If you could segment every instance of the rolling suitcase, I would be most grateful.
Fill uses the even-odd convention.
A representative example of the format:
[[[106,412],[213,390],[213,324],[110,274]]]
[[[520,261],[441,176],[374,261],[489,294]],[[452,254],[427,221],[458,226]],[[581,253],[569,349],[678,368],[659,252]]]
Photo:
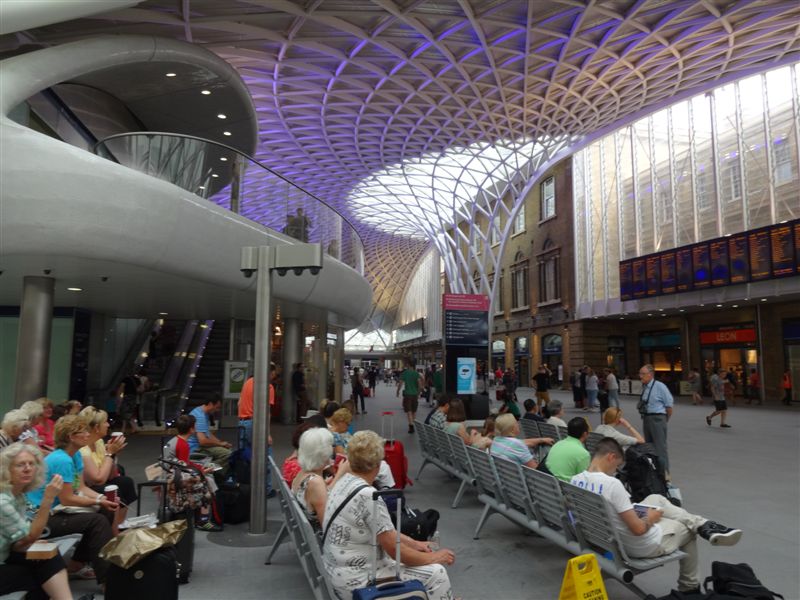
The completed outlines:
[[[394,489],[373,492],[373,521],[377,523],[378,515],[378,498],[384,496],[397,496],[397,526],[396,557],[399,559],[395,561],[396,567],[395,577],[393,581],[377,583],[377,569],[378,547],[377,537],[373,541],[373,553],[369,579],[367,587],[353,590],[352,600],[429,600],[424,586],[420,580],[400,581],[400,556],[401,539],[400,535],[402,514],[403,491]]]
[[[385,439],[384,452],[385,454],[384,459],[390,467],[397,488],[403,489],[408,485],[414,484],[408,476],[408,460],[402,443],[394,439],[393,428],[393,420],[390,419],[390,437],[386,438],[385,427],[386,416],[390,417],[395,414],[391,411],[382,412],[381,427],[381,436]]]
[[[180,566],[176,559],[175,549],[171,547],[163,547],[146,556],[127,569],[111,564],[108,571],[106,581],[105,596],[106,600],[140,600],[145,597],[149,600],[177,600],[179,593]]]
[[[250,515],[250,485],[237,483],[232,485],[227,485],[219,489],[217,493],[218,502],[221,506],[222,510],[222,516],[224,523],[231,524],[236,524],[249,521]]]

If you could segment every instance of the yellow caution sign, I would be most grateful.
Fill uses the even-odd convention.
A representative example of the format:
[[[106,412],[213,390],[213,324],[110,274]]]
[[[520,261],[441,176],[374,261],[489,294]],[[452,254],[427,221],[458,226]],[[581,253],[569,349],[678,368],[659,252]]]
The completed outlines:
[[[568,560],[558,600],[609,600],[596,557],[592,554],[585,554]]]

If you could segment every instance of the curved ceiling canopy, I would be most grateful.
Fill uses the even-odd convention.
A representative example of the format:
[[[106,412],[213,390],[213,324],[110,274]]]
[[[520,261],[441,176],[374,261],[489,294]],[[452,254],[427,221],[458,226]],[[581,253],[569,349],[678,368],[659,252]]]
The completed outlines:
[[[556,139],[562,150],[592,134],[693,93],[711,89],[723,81],[800,58],[800,4],[795,0],[606,0],[602,1],[484,0],[329,0],[313,2],[290,0],[150,0],[131,8],[23,32],[24,43],[56,44],[93,33],[143,33],[179,38],[205,46],[236,66],[250,89],[259,115],[260,143],[256,158],[333,205],[357,224],[367,249],[367,266],[375,288],[378,313],[390,323],[413,264],[428,243],[451,222],[476,215],[465,208],[480,191],[498,202],[518,202],[522,185],[507,178],[536,176],[537,151]],[[2,47],[14,43],[6,35]],[[492,219],[498,210],[485,210]]]

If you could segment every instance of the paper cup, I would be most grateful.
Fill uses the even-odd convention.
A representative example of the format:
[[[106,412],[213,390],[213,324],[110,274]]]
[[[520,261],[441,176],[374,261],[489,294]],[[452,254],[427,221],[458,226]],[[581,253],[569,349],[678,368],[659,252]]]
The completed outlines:
[[[117,431],[111,433],[111,439],[114,440],[123,435],[123,433],[121,432]]]
[[[118,502],[118,485],[108,485],[104,487],[104,494],[107,500],[111,502]]]

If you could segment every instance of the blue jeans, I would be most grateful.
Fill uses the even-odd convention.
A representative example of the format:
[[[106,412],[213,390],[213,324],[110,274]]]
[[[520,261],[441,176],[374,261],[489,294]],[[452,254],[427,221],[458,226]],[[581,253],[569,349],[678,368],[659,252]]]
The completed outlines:
[[[253,428],[253,419],[244,419],[239,421],[239,447],[243,449],[246,448],[252,448]],[[268,463],[267,465],[266,487],[268,494],[272,489],[271,470]],[[268,454],[271,458],[273,455],[271,445],[268,449]]]
[[[608,401],[609,407],[619,407],[619,390],[608,390]]]
[[[597,406],[597,402],[598,390],[591,390],[587,389],[586,394],[587,392],[587,400],[588,408],[593,408]]]

